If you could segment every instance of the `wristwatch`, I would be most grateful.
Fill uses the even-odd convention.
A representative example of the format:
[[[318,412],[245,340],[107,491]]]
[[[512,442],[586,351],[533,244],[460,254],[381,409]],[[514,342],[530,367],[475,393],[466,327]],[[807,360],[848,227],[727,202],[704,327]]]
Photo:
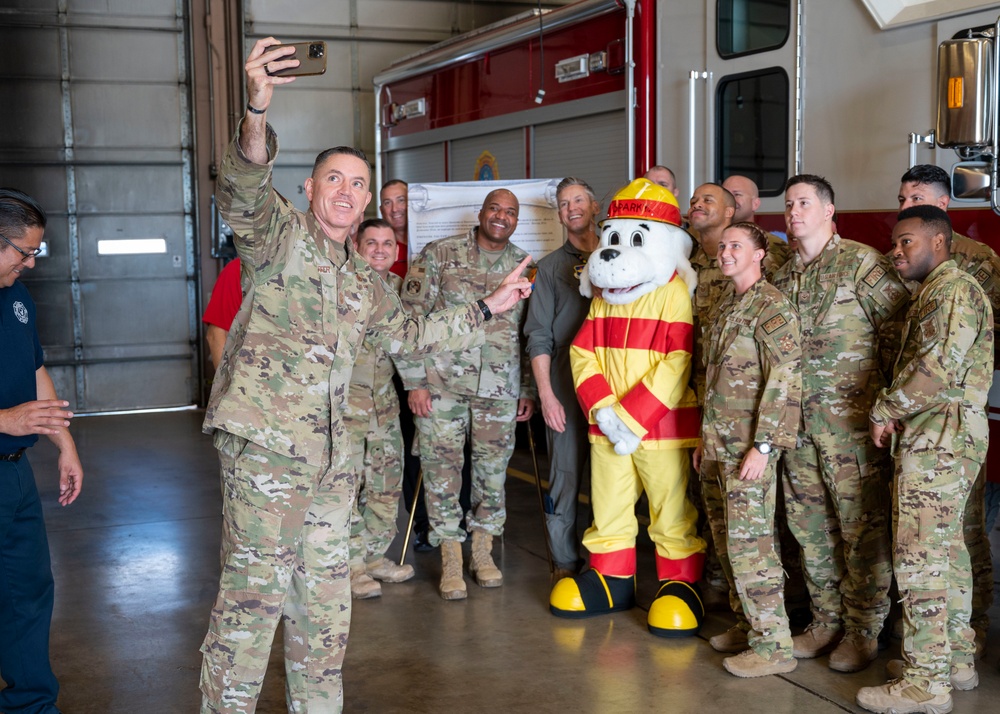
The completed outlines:
[[[754,447],[763,455],[767,455],[771,453],[772,449],[771,445],[766,442],[755,442]]]

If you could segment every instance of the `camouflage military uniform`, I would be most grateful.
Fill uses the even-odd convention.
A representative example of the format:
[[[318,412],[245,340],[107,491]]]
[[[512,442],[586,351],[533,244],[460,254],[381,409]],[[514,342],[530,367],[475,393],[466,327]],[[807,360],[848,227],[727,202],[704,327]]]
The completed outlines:
[[[288,708],[298,712],[339,712],[342,707],[341,669],[348,633],[351,601],[348,566],[349,521],[354,482],[347,431],[341,417],[358,346],[365,340],[393,354],[405,349],[460,348],[482,339],[483,315],[474,303],[421,321],[407,320],[397,298],[351,247],[327,239],[311,213],[302,213],[271,188],[271,167],[278,148],[276,135],[268,126],[267,147],[272,164],[250,164],[234,139],[224,157],[217,196],[221,213],[234,230],[236,246],[250,283],[229,335],[210,398],[204,428],[214,434],[221,461],[224,491],[223,506],[222,575],[208,633],[202,646],[202,713],[245,714],[254,711],[279,618],[284,621]],[[439,347],[434,341],[456,335]]]
[[[731,602],[741,627],[748,629],[748,644],[766,660],[777,654],[792,658],[792,642],[783,599],[783,570],[775,547],[774,526],[777,452],[769,460],[763,477],[755,480],[739,480],[742,458],[758,442],[766,442],[776,449],[794,448],[800,417],[800,333],[794,309],[775,288],[762,279],[739,297],[730,285],[722,297],[706,341],[707,382],[702,424],[702,492],[717,553],[729,583]]]
[[[459,501],[464,442],[469,433],[472,458],[471,510],[465,519],[469,530],[500,536],[506,519],[504,483],[507,465],[514,448],[514,430],[518,398],[534,398],[519,336],[524,303],[486,324],[486,342],[482,347],[455,353],[438,353],[424,360],[395,360],[406,390],[425,389],[431,391],[432,413],[429,417],[416,417],[430,528],[429,541],[436,546],[443,540],[464,541],[465,533],[460,526],[463,514]],[[461,305],[497,287],[527,254],[510,242],[494,263],[478,248],[475,228],[465,234],[439,240],[429,243],[412,262],[400,295],[405,309],[412,315],[424,315],[434,310]]]
[[[950,666],[967,667],[973,664],[975,648],[969,622],[971,607],[971,570],[959,516],[986,455],[989,434],[985,409],[992,376],[993,348],[993,315],[987,296],[973,279],[948,260],[931,271],[909,307],[902,351],[897,362],[892,385],[880,393],[871,410],[870,420],[884,427],[892,418],[900,421],[902,429],[896,445],[893,562],[904,610],[904,678],[933,694],[950,693]]]
[[[972,487],[963,518],[965,542],[971,559],[973,579],[972,612],[971,623],[979,638],[984,641],[989,628],[988,610],[992,607],[994,592],[994,580],[988,528],[985,522],[985,492],[988,485],[985,462]],[[950,251],[952,259],[959,269],[974,277],[986,293],[995,316],[1000,312],[1000,257],[992,248],[978,241],[953,231]],[[916,293],[922,284],[917,281],[906,281],[905,285],[912,294]],[[1000,327],[994,326],[994,348],[999,342],[997,332]],[[997,365],[997,357],[995,353],[993,363]]]
[[[362,345],[352,373],[344,419],[351,441],[355,472],[359,475],[356,500],[352,510],[350,548],[351,568],[363,571],[364,565],[374,563],[383,557],[396,534],[396,520],[401,490],[403,459],[403,442],[399,419],[400,409],[399,401],[392,379],[395,371],[392,361],[384,351],[370,349],[368,345]],[[390,272],[387,282],[397,294],[401,286],[401,278]]]
[[[571,343],[588,315],[590,299],[580,295],[580,272],[589,257],[567,241],[562,247],[540,260],[524,327],[529,358],[550,355],[550,380],[553,391],[565,411],[565,430],[561,433],[547,428],[550,464],[549,477],[549,499],[546,505],[546,520],[553,559],[557,567],[575,571],[580,566],[579,538],[577,534],[577,514],[581,480],[588,476],[590,447],[587,437],[588,421],[576,398],[569,355]]]
[[[713,324],[713,316],[719,305],[723,294],[732,282],[718,269],[717,256],[709,256],[702,248],[700,243],[696,243],[690,261],[698,276],[698,284],[692,299],[693,304],[695,332],[694,337],[693,373],[695,389],[700,403],[704,403],[705,391],[705,339]],[[762,264],[762,269],[765,279],[774,275],[775,271],[789,260],[791,252],[787,244],[779,238],[768,232],[769,246]]]
[[[800,544],[815,624],[838,630],[843,625],[869,639],[877,636],[889,609],[887,594],[891,579],[887,509],[888,462],[884,454],[874,447],[868,433],[868,413],[875,395],[885,383],[881,367],[898,342],[896,315],[908,294],[886,259],[869,247],[834,235],[816,259],[806,266],[798,253],[775,273],[773,283],[798,310],[802,334],[802,418],[796,448],[784,453],[783,487],[789,527]]]
[[[709,256],[697,241],[690,260],[698,275],[698,284],[692,299],[694,322],[694,349],[692,361],[692,380],[699,403],[704,404],[706,387],[705,342],[713,323],[713,316],[718,308],[723,294],[731,283],[718,267],[717,256]],[[705,578],[710,585],[723,591],[727,589],[727,578],[720,565],[710,533],[711,528],[704,513],[700,515],[699,534],[711,545],[706,555]],[[788,245],[772,234],[768,234],[769,240],[768,251],[762,266],[765,277],[772,275],[777,268],[786,263],[790,254]],[[690,479],[688,490],[689,497],[700,511],[704,501],[700,479]],[[730,589],[730,599],[736,594]]]

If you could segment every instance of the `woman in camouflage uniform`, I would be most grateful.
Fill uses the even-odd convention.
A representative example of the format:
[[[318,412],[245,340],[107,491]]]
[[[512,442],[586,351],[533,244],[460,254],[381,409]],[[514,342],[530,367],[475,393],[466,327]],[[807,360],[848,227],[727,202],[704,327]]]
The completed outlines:
[[[792,671],[796,665],[783,599],[783,573],[774,542],[774,517],[776,498],[775,450],[794,447],[800,416],[800,329],[793,306],[762,277],[761,265],[767,253],[767,235],[753,223],[738,222],[725,230],[718,249],[718,265],[730,281],[712,317],[705,350],[706,388],[702,426],[702,443],[694,453],[694,467],[701,473],[703,497],[717,552],[730,586],[732,607],[737,616],[737,625],[709,641],[716,650],[741,654],[724,660],[726,670],[739,677],[753,677]]]

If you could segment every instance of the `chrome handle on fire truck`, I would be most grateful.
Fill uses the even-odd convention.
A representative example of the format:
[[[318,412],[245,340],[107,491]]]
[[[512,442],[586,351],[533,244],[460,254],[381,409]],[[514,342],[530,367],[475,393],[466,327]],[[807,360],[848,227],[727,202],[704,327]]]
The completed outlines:
[[[713,171],[714,161],[714,129],[712,125],[714,121],[714,95],[711,90],[712,72],[700,70],[690,70],[689,75],[688,142],[688,175],[687,188],[693,195],[694,189],[697,185],[695,176],[696,172],[695,168],[697,153],[696,141],[697,137],[696,123],[697,119],[696,103],[697,99],[697,84],[699,80],[706,80],[708,84],[709,99],[707,123],[709,129],[707,134],[710,138],[708,142],[709,173]]]

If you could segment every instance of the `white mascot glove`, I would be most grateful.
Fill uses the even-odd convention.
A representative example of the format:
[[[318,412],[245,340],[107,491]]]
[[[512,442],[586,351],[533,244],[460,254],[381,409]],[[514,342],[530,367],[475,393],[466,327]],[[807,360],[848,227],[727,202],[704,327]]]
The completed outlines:
[[[612,406],[601,407],[594,416],[598,426],[614,445],[615,452],[620,455],[629,455],[636,451],[641,441],[640,437],[634,434],[621,418],[617,415]]]

